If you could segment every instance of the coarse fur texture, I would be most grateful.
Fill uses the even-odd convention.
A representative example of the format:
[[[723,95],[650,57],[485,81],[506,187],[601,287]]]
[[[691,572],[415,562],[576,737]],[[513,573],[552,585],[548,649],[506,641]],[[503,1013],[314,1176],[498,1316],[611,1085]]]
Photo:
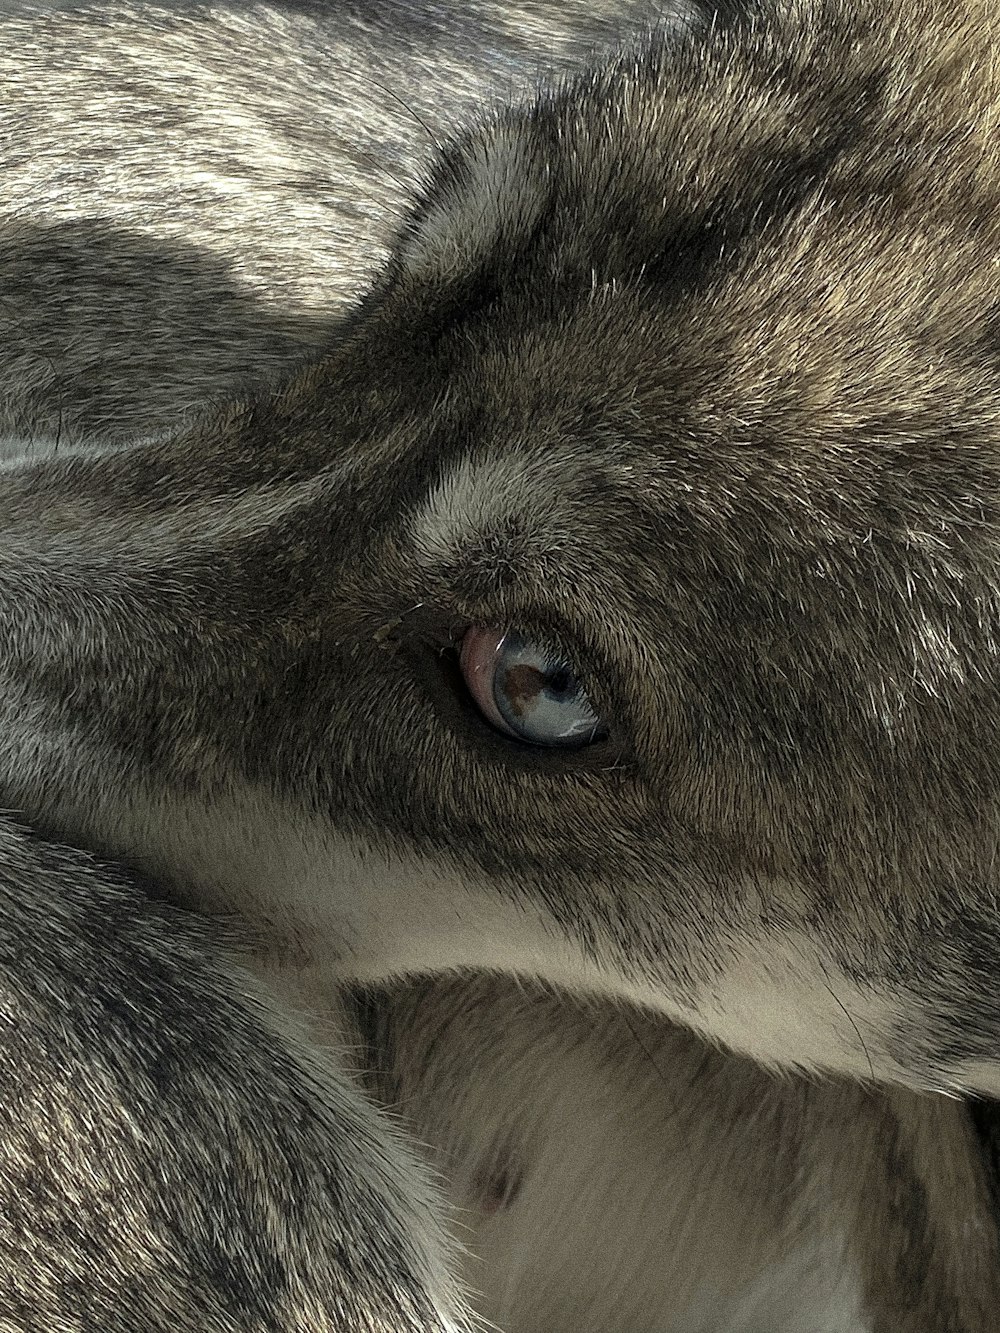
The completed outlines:
[[[641,4],[406,7],[358,4],[6,6],[0,142],[0,645],[0,1015],[0,1333],[227,1330],[464,1333],[483,1317],[505,1333],[983,1333],[1000,1319],[997,824],[1000,442],[997,347],[1000,17],[983,1],[790,0],[660,13]],[[528,746],[489,725],[470,692],[463,643],[489,629],[517,631],[581,680],[603,727],[580,749]]]

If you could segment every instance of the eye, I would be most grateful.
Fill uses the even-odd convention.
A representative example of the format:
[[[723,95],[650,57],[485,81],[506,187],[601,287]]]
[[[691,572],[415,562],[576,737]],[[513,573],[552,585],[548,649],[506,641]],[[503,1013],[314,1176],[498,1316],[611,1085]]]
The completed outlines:
[[[583,746],[604,738],[606,730],[571,667],[539,644],[512,631],[474,628],[467,631],[461,644],[460,663],[465,682],[484,716],[499,730],[522,741],[539,746],[562,747]]]

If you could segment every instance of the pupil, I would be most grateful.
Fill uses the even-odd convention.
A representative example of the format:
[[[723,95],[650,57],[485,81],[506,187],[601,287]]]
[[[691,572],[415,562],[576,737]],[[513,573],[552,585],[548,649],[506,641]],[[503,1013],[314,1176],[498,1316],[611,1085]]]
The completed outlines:
[[[544,688],[546,693],[557,698],[563,698],[575,694],[577,690],[577,683],[572,673],[565,668],[557,668],[547,675]]]

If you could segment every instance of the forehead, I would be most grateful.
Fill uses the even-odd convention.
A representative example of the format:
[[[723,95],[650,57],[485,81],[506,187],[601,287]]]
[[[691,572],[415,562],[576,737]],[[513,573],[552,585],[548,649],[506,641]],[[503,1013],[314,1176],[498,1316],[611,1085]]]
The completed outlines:
[[[712,526],[714,538],[727,544],[718,520],[739,514],[746,533],[798,509],[792,528],[802,536],[811,521],[858,541],[873,526],[878,493],[894,485],[897,506],[921,498],[914,485],[935,486],[935,503],[986,463],[996,435],[996,358],[987,348],[996,285],[960,225],[931,229],[878,208],[836,208],[820,201],[775,225],[736,258],[727,258],[685,291],[649,282],[642,274],[598,285],[573,277],[554,292],[529,257],[475,324],[458,330],[447,375],[449,393],[476,421],[444,454],[413,530],[420,551],[442,557],[478,532],[510,533],[546,524],[552,536],[588,529],[588,504],[606,521],[659,521]]]
[[[991,255],[999,238],[993,64],[984,65],[972,30],[957,65],[940,33],[890,51],[859,39],[848,13],[805,14],[796,6],[777,6],[735,39],[720,32],[667,44],[642,57],[625,57],[525,110],[508,113],[454,145],[406,230],[395,262],[413,288],[452,292],[492,310],[516,361],[524,345],[544,348],[521,356],[521,383],[560,376],[580,401],[614,411],[613,393],[655,396],[663,426],[671,392],[741,418],[831,407],[830,422],[915,387],[948,388],[927,372],[943,363],[917,344],[934,327],[949,350],[970,341],[997,286]],[[932,101],[908,90],[911,81],[942,92]],[[945,95],[951,82],[962,85],[958,104]],[[606,321],[593,316],[602,302],[609,307]]]
[[[871,533],[878,532],[890,587],[898,564],[934,555],[928,529],[951,523],[969,495],[993,491],[981,478],[995,450],[996,357],[984,353],[997,283],[993,263],[983,263],[983,236],[999,239],[1000,213],[969,176],[961,213],[944,184],[961,166],[938,152],[944,131],[909,108],[915,150],[900,151],[897,90],[843,70],[854,48],[830,62],[817,47],[801,68],[761,41],[748,47],[759,68],[735,53],[621,64],[574,93],[503,120],[455,148],[411,223],[398,254],[399,324],[409,337],[415,310],[427,313],[429,364],[457,429],[441,433],[405,509],[405,547],[416,569],[497,589],[518,583],[625,603],[638,592],[676,618],[684,587],[735,599],[740,587],[803,602],[814,578],[836,571],[851,586],[872,563]],[[865,114],[845,119],[844,106],[858,104]]]

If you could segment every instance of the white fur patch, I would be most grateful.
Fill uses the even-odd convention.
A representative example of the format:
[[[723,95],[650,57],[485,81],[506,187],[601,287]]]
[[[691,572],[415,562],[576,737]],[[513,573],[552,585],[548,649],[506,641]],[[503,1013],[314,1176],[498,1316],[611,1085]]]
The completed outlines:
[[[913,1083],[886,1050],[899,1017],[888,998],[873,991],[866,992],[840,973],[811,939],[790,932],[779,939],[764,937],[741,940],[735,958],[727,962],[721,978],[699,992],[691,1008],[677,1016],[704,1034],[772,1068],[788,1068],[790,1064],[813,1071],[833,1071],[864,1079],[889,1075]]]
[[[797,1104],[799,1094],[731,1064],[710,1060],[708,1077],[696,1045],[640,1018],[623,1025],[596,1010],[556,1009],[545,1001],[511,1004],[499,987],[489,1019],[473,1004],[462,1032],[428,1023],[400,1061],[411,1070],[401,1092],[423,1139],[437,1146],[468,1227],[470,1254],[466,1276],[488,1318],[501,1329],[555,1333],[872,1333],[863,1311],[862,1277],[843,1233],[840,1211],[825,1174],[808,1156],[785,1156],[771,1114],[778,1105]],[[518,1183],[505,1207],[485,1207],[482,1166],[497,1162]],[[453,1085],[421,1081],[427,1042],[440,1062],[440,1042],[451,1043],[445,1066],[463,1074]],[[794,1182],[796,1208],[778,1223],[774,1199]]]
[[[779,1330],[783,1333],[873,1333],[873,1326],[865,1312],[860,1276],[846,1260],[846,1247],[838,1237],[830,1235],[815,1241],[807,1241],[783,1261],[772,1265],[734,1304],[720,1324],[717,1312],[701,1322],[687,1322],[679,1333],[760,1333],[764,1330]]]
[[[56,450],[55,441],[46,439],[34,439],[18,436],[0,435],[0,465],[19,462],[27,459],[47,457]]]
[[[491,252],[504,232],[517,236],[532,228],[545,202],[545,172],[519,127],[498,126],[486,140],[470,145],[462,155],[462,174],[436,192],[434,199],[402,245],[401,256],[405,270],[418,277],[447,277],[474,267],[487,254]]]
[[[411,516],[410,535],[418,564],[428,569],[451,563],[472,543],[514,521],[521,535],[537,532],[540,549],[551,554],[554,549],[553,538],[566,518],[574,477],[574,462],[568,451],[558,456],[550,450],[544,460],[515,447],[494,456],[463,457],[435,486]]]

